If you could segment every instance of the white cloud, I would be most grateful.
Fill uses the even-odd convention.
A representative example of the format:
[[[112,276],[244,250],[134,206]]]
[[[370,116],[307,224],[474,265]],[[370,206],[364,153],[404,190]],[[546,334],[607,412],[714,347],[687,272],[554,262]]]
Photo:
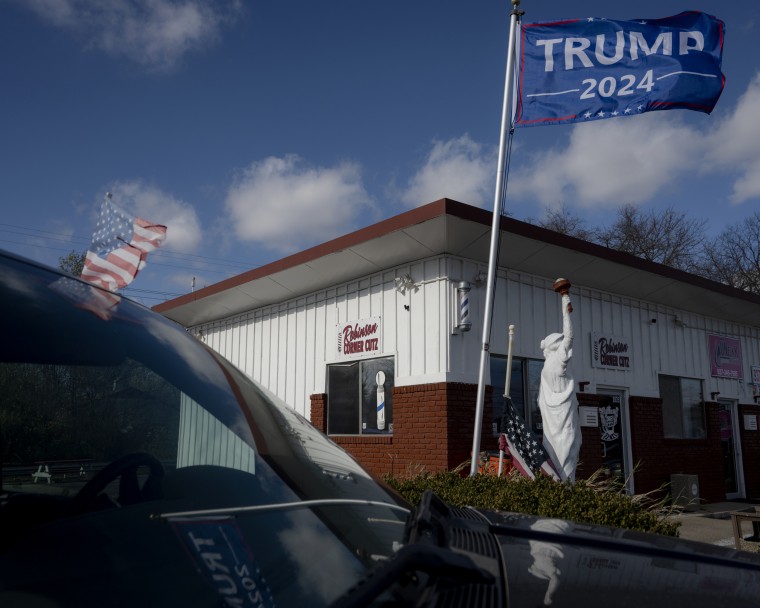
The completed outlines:
[[[193,207],[188,203],[184,202],[157,188],[137,180],[133,181],[118,182],[110,186],[114,202],[118,205],[149,221],[167,226],[167,236],[164,247],[175,251],[186,252],[193,251],[200,244],[202,236],[199,219]]]
[[[730,200],[734,204],[739,204],[751,199],[756,199],[760,198],[760,160],[758,151],[755,151],[755,158],[746,160],[742,164],[743,174],[735,181],[734,186],[733,193]]]
[[[731,202],[737,204],[760,197],[760,122],[755,118],[760,104],[760,73],[758,73],[725,119],[718,121],[709,121],[707,129],[687,126],[677,112],[655,112],[642,116],[607,120],[574,126],[567,141],[518,164],[513,161],[509,187],[511,194],[537,200],[545,206],[555,207],[566,201],[585,207],[616,207],[623,203],[641,203],[680,183],[720,171],[723,180],[729,183],[733,178]]]
[[[760,121],[756,120],[760,104],[760,73],[757,73],[744,94],[739,98],[735,110],[717,125],[714,135],[711,139],[711,147],[708,160],[711,166],[738,171],[739,175],[734,185],[731,203],[739,204],[753,198],[760,198]]]
[[[494,152],[483,152],[483,146],[473,141],[468,134],[448,141],[434,141],[432,149],[428,155],[425,164],[409,181],[408,188],[401,194],[401,200],[409,206],[419,206],[446,197],[483,207],[492,203],[496,171],[496,156]]]
[[[22,0],[20,4],[32,10],[52,25],[73,31],[84,39],[88,48],[96,48],[114,56],[123,56],[151,69],[162,70],[173,68],[186,53],[205,48],[218,39],[222,26],[232,22],[242,9],[240,0],[209,1],[205,0]]]
[[[353,163],[345,162],[332,167],[309,167],[297,155],[288,155],[282,158],[272,157],[253,163],[238,175],[229,189],[225,204],[234,233],[239,240],[258,243],[277,251],[288,252],[333,238],[353,229],[359,215],[373,204],[362,183],[359,167]]]
[[[575,126],[565,147],[557,147],[531,158],[529,162],[521,164],[518,171],[511,171],[510,192],[520,196],[531,195],[547,206],[555,206],[569,199],[585,207],[617,207],[622,203],[646,201],[695,169],[703,155],[705,137],[693,129],[682,124],[670,114],[652,113],[645,116],[614,119]]]

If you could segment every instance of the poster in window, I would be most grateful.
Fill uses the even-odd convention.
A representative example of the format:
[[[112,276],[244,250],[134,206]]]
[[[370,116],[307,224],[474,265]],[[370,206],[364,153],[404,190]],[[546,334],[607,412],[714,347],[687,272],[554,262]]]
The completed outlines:
[[[392,390],[394,386],[394,361],[392,357],[367,360],[362,362],[362,434],[389,434],[393,432],[392,400]]]
[[[598,419],[601,443],[603,468],[607,475],[621,479],[623,475],[622,429],[620,396],[605,396],[600,400],[598,410],[599,415]]]

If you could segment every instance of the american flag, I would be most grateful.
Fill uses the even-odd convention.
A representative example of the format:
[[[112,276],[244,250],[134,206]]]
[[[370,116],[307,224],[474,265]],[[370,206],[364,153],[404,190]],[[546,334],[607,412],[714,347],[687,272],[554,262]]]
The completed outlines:
[[[542,445],[541,441],[533,433],[513,404],[510,398],[506,398],[504,413],[501,418],[500,431],[506,442],[508,450],[511,455],[514,467],[518,469],[522,475],[533,479],[542,472],[559,481],[560,477]]]
[[[91,312],[103,320],[109,320],[116,310],[121,300],[121,296],[92,286],[75,279],[66,277],[62,277],[49,285],[52,290],[62,295],[71,301],[78,307]]]
[[[160,246],[165,239],[167,230],[165,226],[154,224],[125,211],[112,202],[109,194],[103,203],[99,220],[92,238],[92,243],[86,254],[83,270],[81,276],[84,280],[113,292],[128,285],[145,265],[147,254]]]

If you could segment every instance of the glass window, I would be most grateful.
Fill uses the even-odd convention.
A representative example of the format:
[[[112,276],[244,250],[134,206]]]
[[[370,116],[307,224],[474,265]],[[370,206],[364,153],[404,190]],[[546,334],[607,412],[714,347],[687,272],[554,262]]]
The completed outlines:
[[[543,365],[543,360],[513,358],[510,382],[510,396],[516,408],[531,426],[534,433],[538,436],[542,436],[542,423],[540,411],[538,405],[538,394],[540,383],[540,376]],[[507,357],[493,355],[490,360],[491,385],[493,386],[493,405],[492,420],[497,425],[503,413],[504,401],[503,397],[506,380]]]
[[[704,403],[701,380],[659,375],[660,396],[662,400],[663,424],[664,437],[671,438],[706,438],[706,429]]]
[[[328,434],[391,434],[393,427],[392,408],[392,391],[394,384],[395,369],[393,357],[381,358],[328,365],[328,383],[327,428]]]

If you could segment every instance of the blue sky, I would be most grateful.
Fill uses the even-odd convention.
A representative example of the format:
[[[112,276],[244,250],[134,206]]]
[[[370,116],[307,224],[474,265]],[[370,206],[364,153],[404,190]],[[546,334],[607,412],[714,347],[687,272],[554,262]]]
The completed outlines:
[[[444,196],[492,209],[506,55],[510,3],[502,0],[338,0],[314,1],[106,0],[0,0],[0,247],[54,266],[69,250],[86,250],[105,191],[113,192],[115,201],[145,218],[168,226],[168,239],[125,293],[149,305],[188,291],[194,276],[198,288]],[[542,217],[545,209],[565,205],[593,225],[608,223],[616,207],[629,202],[650,210],[672,206],[708,223],[708,234],[714,235],[760,209],[760,55],[753,44],[760,21],[760,4],[748,2],[645,0],[630,4],[595,1],[523,0],[524,23],[574,17],[627,19],[667,17],[685,10],[704,10],[727,23],[723,65],[727,85],[712,115],[676,110],[578,125],[519,128],[515,135],[506,210],[519,219]]]

